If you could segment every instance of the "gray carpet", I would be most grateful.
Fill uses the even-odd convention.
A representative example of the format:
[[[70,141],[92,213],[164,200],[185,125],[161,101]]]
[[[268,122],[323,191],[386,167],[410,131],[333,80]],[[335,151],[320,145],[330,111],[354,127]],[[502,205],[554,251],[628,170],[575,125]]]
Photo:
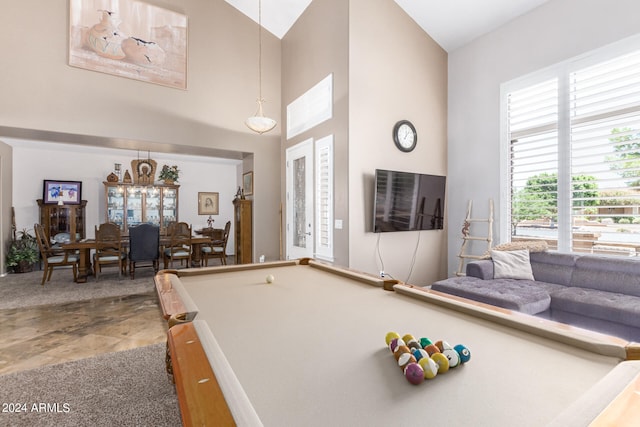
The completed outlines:
[[[181,426],[180,413],[173,385],[169,383],[164,366],[165,344],[157,344],[130,350],[105,354],[91,358],[0,376],[0,426],[148,426]],[[19,404],[20,412],[16,412],[16,408],[12,404]]]
[[[97,280],[93,277],[89,277],[87,283],[74,283],[71,269],[58,269],[54,270],[51,280],[43,286],[40,285],[43,275],[42,271],[19,274],[9,274],[4,277],[0,277],[0,309],[19,308],[90,300],[100,298],[148,293],[154,290],[153,278],[154,273],[152,268],[136,269],[136,279],[132,281],[128,275],[120,277],[113,269],[106,270]]]

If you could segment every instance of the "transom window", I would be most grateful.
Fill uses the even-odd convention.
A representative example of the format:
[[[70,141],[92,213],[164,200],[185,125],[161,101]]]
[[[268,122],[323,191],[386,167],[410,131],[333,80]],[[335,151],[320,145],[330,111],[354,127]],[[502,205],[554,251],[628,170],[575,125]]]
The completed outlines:
[[[546,240],[551,248],[566,252],[581,252],[640,257],[640,42],[635,39],[556,66],[519,80],[505,84],[502,88],[504,168],[503,183],[508,185],[509,203],[504,204],[503,218],[507,219],[511,240]]]

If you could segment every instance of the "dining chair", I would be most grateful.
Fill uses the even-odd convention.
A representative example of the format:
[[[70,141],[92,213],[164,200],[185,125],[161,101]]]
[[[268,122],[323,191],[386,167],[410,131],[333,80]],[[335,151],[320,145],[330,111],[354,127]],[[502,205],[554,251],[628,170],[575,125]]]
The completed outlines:
[[[118,274],[120,278],[126,271],[126,253],[123,249],[121,238],[120,228],[117,224],[111,223],[104,223],[95,227],[95,231],[96,249],[93,258],[96,281],[100,274],[103,266],[114,265],[118,265]]]
[[[151,224],[143,223],[129,228],[129,250],[128,254],[129,262],[129,271],[132,281],[135,277],[135,270],[136,266],[141,267],[152,267],[157,274],[159,267],[159,251],[160,231],[159,227]],[[142,265],[138,265],[138,263],[146,263]]]
[[[209,258],[219,258],[224,266],[227,264],[226,248],[230,230],[231,222],[232,221],[228,221],[225,225],[223,234],[222,239],[216,240],[212,240],[211,244],[206,244],[202,245],[201,250],[201,254],[204,261],[205,266],[208,266],[208,262]]]
[[[191,225],[185,222],[177,222],[171,226],[169,245],[165,247],[163,254],[164,269],[166,269],[172,266],[174,261],[178,260],[181,262],[181,266],[186,259],[187,267],[191,266],[192,250],[191,236],[192,230]]]
[[[41,284],[43,287],[45,283],[51,279],[52,273],[55,268],[65,268],[72,267],[74,281],[77,281],[77,276],[79,257],[75,254],[52,247],[41,224],[34,224],[34,228],[38,245],[44,265],[43,267],[44,272]]]

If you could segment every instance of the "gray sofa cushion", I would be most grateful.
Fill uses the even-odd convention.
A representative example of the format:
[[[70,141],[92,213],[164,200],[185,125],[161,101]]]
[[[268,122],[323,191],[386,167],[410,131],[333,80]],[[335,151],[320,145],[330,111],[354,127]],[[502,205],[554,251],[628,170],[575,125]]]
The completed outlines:
[[[577,259],[573,273],[570,286],[584,288],[588,288],[640,297],[640,258],[622,258],[586,255]]]
[[[563,285],[570,286],[571,282],[573,269],[579,256],[574,254],[568,254],[556,252],[537,252],[530,255],[531,266],[535,280]]]
[[[483,260],[473,261],[467,264],[466,269],[466,273],[467,277],[473,277],[481,279],[488,280],[493,279],[494,275],[493,261],[489,259],[490,260]]]
[[[434,283],[430,289],[508,309],[519,311],[528,314],[536,314],[547,310],[550,306],[550,297],[545,285],[541,285],[541,283],[527,280],[505,279],[495,279],[487,281],[473,277],[454,277]]]
[[[636,327],[640,327],[640,297],[616,293],[584,288],[569,287],[552,292],[551,307],[552,310],[561,310],[582,315],[610,321],[624,324]]]

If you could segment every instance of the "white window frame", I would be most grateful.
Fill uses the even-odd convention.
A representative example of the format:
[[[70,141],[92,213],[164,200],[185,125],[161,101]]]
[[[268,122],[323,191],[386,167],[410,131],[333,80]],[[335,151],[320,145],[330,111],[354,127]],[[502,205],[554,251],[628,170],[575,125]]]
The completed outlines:
[[[569,252],[571,248],[571,209],[569,209],[571,185],[569,175],[571,153],[570,142],[570,136],[571,126],[569,118],[568,76],[573,72],[640,49],[640,34],[609,45],[502,84],[500,90],[500,198],[505,203],[501,203],[500,214],[500,224],[499,235],[502,242],[511,241],[511,212],[510,141],[508,117],[508,95],[513,92],[556,77],[559,82],[559,97],[558,138],[559,153],[558,176],[558,193],[565,195],[558,198],[558,221],[559,225],[558,244],[558,250],[562,252]]]

